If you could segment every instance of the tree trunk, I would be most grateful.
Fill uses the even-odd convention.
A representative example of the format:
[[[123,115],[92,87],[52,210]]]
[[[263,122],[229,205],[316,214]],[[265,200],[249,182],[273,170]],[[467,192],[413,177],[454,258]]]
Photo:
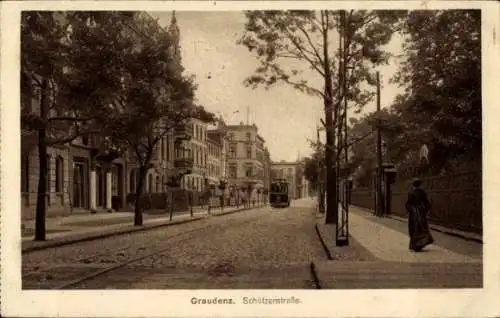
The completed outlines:
[[[325,95],[324,102],[326,137],[325,162],[326,166],[326,190],[327,202],[325,220],[325,224],[337,224],[338,210],[336,188],[337,181],[334,166],[335,150],[334,152],[335,142],[335,128],[333,120],[333,109],[334,111],[333,95],[332,78],[328,48],[329,15],[329,11],[323,11],[326,26],[323,32],[323,53],[324,57],[325,83]]]
[[[326,160],[326,194],[327,200],[325,222],[327,224],[336,224],[338,217],[337,192],[337,179],[336,170],[334,166],[334,159],[335,155],[334,151],[335,143],[334,144],[335,134],[333,124],[332,111],[327,112],[325,109],[325,114],[326,118],[325,123],[327,127],[326,132],[327,137],[326,144],[325,156]],[[332,109],[333,105],[332,104],[329,108],[328,106],[324,107]]]
[[[35,241],[46,241],[46,211],[47,175],[48,171],[47,166],[47,147],[45,142],[46,134],[46,126],[38,129],[37,140],[39,163],[39,176],[37,194],[35,230]],[[45,78],[42,83],[40,107],[40,115],[42,119],[46,119],[47,115],[47,104],[46,95],[47,81]]]
[[[141,198],[143,190],[147,169],[146,167],[141,165],[139,168],[139,177],[138,184],[136,188],[136,197],[134,209],[134,226],[142,226],[143,224]]]

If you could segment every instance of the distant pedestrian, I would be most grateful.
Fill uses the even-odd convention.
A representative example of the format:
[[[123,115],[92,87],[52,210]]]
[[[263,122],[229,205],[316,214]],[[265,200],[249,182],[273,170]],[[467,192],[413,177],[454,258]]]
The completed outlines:
[[[415,252],[419,252],[426,246],[433,243],[434,240],[430,232],[427,220],[427,215],[430,209],[430,204],[426,192],[420,188],[422,181],[418,178],[413,181],[412,185],[414,188],[409,192],[407,201],[405,206],[408,213],[408,225],[410,240],[409,248]]]

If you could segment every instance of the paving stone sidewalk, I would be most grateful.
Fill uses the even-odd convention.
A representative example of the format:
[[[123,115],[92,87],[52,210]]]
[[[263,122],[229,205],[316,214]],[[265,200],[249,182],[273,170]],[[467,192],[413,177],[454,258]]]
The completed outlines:
[[[468,240],[483,243],[481,234],[453,229],[443,226],[435,224],[429,224],[429,226],[432,230],[444,233],[450,235],[462,238]],[[365,213],[369,213],[373,214],[373,210],[362,207],[354,206],[350,206],[353,208],[360,211],[365,211]],[[388,218],[396,220],[402,222],[407,222],[407,219],[399,216],[393,215],[389,215]]]
[[[478,255],[469,255],[461,254],[435,244],[428,246],[422,253],[414,253],[408,249],[408,235],[376,221],[376,217],[355,207],[350,207],[349,218],[349,246],[341,247],[335,246],[335,225],[325,224],[322,217],[317,216],[317,227],[319,235],[332,256],[332,260],[314,262],[316,274],[323,289],[380,288],[481,288],[483,283],[482,272],[482,257]],[[460,238],[455,238],[460,245]],[[400,222],[393,219],[392,222]]]

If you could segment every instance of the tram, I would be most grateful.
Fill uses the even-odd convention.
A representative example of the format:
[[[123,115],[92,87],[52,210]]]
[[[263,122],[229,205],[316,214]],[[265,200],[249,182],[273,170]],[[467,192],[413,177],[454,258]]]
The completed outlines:
[[[288,182],[283,179],[276,179],[271,182],[270,189],[269,202],[271,207],[275,208],[282,207],[290,207],[290,198],[288,192]]]

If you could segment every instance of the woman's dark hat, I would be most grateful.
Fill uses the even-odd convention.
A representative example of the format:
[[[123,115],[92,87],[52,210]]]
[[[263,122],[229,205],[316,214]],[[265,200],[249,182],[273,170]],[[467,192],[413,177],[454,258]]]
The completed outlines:
[[[418,187],[422,184],[422,180],[419,178],[414,178],[412,182],[412,185],[416,187]]]

